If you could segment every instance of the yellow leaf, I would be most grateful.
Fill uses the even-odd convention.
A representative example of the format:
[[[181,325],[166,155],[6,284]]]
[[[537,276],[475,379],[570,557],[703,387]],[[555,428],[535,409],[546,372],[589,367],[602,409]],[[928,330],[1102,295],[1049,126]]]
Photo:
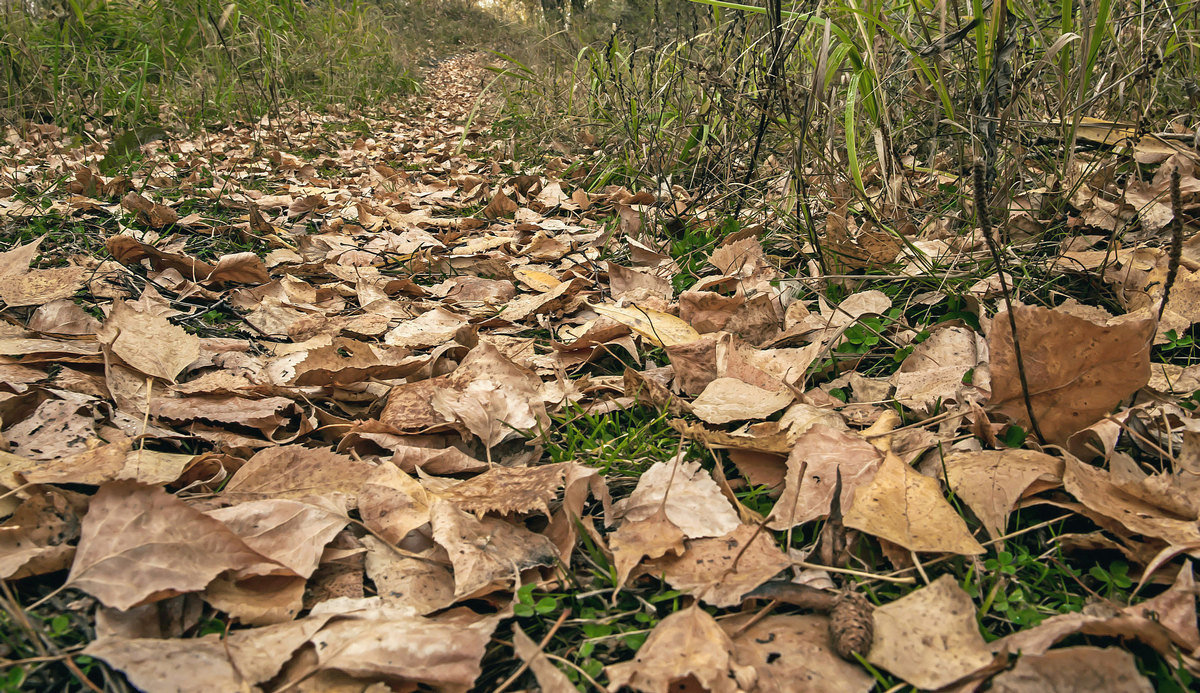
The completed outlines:
[[[552,290],[561,284],[562,282],[548,273],[534,270],[518,269],[513,272],[515,277],[522,282],[537,291],[545,293]]]
[[[700,335],[690,324],[675,316],[651,309],[641,307],[635,304],[625,307],[619,307],[615,305],[589,305],[598,313],[624,324],[657,346],[673,346],[688,343],[699,339]]]

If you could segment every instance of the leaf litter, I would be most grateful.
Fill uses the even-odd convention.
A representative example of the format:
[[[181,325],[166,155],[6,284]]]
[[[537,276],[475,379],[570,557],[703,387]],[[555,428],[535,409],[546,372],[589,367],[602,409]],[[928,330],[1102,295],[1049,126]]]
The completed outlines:
[[[990,282],[973,289],[974,320],[911,325],[879,289],[803,297],[759,230],[718,241],[699,280],[676,292],[677,265],[650,231],[659,200],[653,192],[582,187],[564,158],[524,169],[499,157],[482,130],[457,124],[473,106],[483,60],[466,56],[440,63],[417,110],[364,121],[369,136],[324,115],[233,126],[211,137],[157,141],[142,148],[149,166],[127,178],[101,176],[102,148],[76,146],[59,131],[28,144],[10,127],[0,212],[13,224],[52,214],[104,235],[104,252],[73,253],[39,237],[0,252],[0,512],[0,564],[9,612],[23,614],[37,598],[90,623],[84,655],[101,660],[141,690],[470,690],[525,679],[553,692],[607,681],[607,690],[868,691],[882,671],[920,689],[1065,690],[1149,690],[1123,643],[1139,641],[1197,676],[1200,650],[1191,559],[1200,555],[1195,374],[1173,363],[1151,363],[1152,347],[1196,322],[1188,264],[1158,321],[1167,259],[1155,247],[1117,248],[1102,276],[1116,287],[1125,315],[1076,304],[1012,307],[1018,340]],[[977,614],[997,597],[969,578],[1000,553],[1015,514],[1041,507],[1064,509],[1080,531],[1057,541],[1120,552],[1151,597],[1127,604],[1096,594],[1067,613],[1046,612],[986,641]],[[657,410],[675,453],[594,467],[585,456],[555,461],[548,449],[571,422],[640,408]],[[634,593],[647,627],[625,646],[595,648],[607,635],[566,644],[563,628],[605,623],[562,608],[555,624],[528,620],[527,594],[581,591],[600,574],[604,601]],[[869,333],[897,347],[898,369],[882,378],[828,357],[855,353]],[[1084,223],[1103,231],[1130,215],[1085,184],[1073,202]],[[1059,260],[1094,270],[1104,250],[1063,246]],[[1144,207],[1138,214],[1147,232],[1168,227],[1172,210]],[[863,266],[896,260],[901,244],[874,244]],[[16,188],[56,180],[37,210]],[[20,145],[45,154],[40,164],[11,168]],[[656,589],[676,606],[663,616],[644,597]],[[1152,206],[1167,188],[1158,179],[1141,193]],[[1004,435],[1035,430],[1042,438],[1006,445]],[[851,247],[843,213],[832,240]],[[233,251],[195,256],[217,240]],[[1152,470],[1131,452],[1161,460]]]

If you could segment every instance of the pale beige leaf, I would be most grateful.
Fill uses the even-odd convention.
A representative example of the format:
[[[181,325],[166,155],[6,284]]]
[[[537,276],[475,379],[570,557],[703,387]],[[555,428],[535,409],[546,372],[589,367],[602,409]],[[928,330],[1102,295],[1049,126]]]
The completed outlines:
[[[449,607],[455,600],[453,575],[450,569],[435,559],[435,551],[429,551],[419,557],[400,552],[369,535],[361,539],[367,550],[365,566],[366,574],[374,582],[378,595],[386,605],[400,609],[407,609],[418,615],[425,615]]]
[[[710,382],[692,404],[693,410],[697,417],[711,424],[722,424],[737,420],[756,419],[765,418],[791,403],[793,399],[792,392],[765,390],[735,378],[717,378]]]
[[[952,453],[943,458],[943,469],[951,490],[966,503],[981,521],[991,537],[996,538],[1003,534],[1008,516],[1017,502],[1032,485],[1040,481],[1052,487],[1062,482],[1063,460],[1043,453],[1024,450],[1002,450]]]
[[[976,621],[976,608],[969,595],[960,588],[952,575],[943,575],[928,586],[888,604],[876,608],[873,644],[867,658],[871,663],[882,667],[920,689],[937,689],[970,675],[991,664],[993,658],[984,641]]]
[[[674,683],[693,677],[702,690],[714,693],[734,693],[740,689],[735,675],[739,666],[732,657],[733,643],[713,618],[697,606],[692,606],[669,615],[658,624],[646,639],[632,661],[609,665],[606,670],[610,683],[608,690],[614,693],[624,686],[647,693],[668,693]]]
[[[778,547],[771,533],[756,525],[741,525],[729,534],[719,537],[692,540],[688,542],[687,550],[677,558],[667,557],[654,562],[654,574],[661,572],[670,585],[707,603],[720,607],[732,607],[740,604],[744,595],[766,582],[791,565],[791,561]]]
[[[1152,693],[1155,687],[1140,673],[1133,654],[1115,647],[1105,648],[1082,646],[1056,650],[1040,655],[1023,655],[1011,670],[1002,673],[992,679],[989,690],[995,693],[1042,693],[1049,690],[1058,693],[1092,693],[1099,690],[1108,693]]]
[[[520,572],[531,567],[555,564],[558,553],[553,543],[543,535],[536,534],[520,526],[491,517],[478,519],[456,508],[451,502],[439,501],[433,505],[431,517],[433,539],[446,550],[454,567],[455,598],[460,599],[487,594],[495,590],[508,588],[519,581]]]
[[[512,626],[514,652],[520,659],[529,665],[529,669],[533,672],[542,693],[576,693],[577,689],[570,681],[538,647],[536,643],[514,622]]]
[[[840,507],[843,514],[853,507],[855,498],[861,487],[872,480],[882,461],[882,456],[876,448],[859,435],[822,424],[817,422],[798,438],[788,458],[784,489],[772,510],[767,527],[778,530],[785,530],[829,515],[839,475],[841,480]]]
[[[225,496],[239,500],[270,499],[302,499],[309,496],[326,496],[337,495],[344,498],[348,507],[354,506],[357,493],[373,471],[368,463],[322,449],[303,448],[299,444],[265,449],[255,454],[234,474],[221,493]]]
[[[643,558],[656,559],[670,553],[678,556],[685,551],[685,536],[682,531],[667,519],[665,514],[660,510],[644,520],[623,522],[608,538],[614,564],[617,571],[617,584],[621,586],[625,585],[630,575]]]
[[[263,499],[209,511],[207,515],[220,521],[236,534],[253,550],[286,567],[299,577],[308,578],[316,568],[325,546],[349,523],[349,519],[337,510],[287,499]]]
[[[648,519],[665,505],[666,518],[689,538],[696,538],[726,535],[740,525],[736,512],[707,471],[702,469],[699,462],[681,462],[675,463],[657,462],[642,474],[637,486],[628,498],[614,504],[615,513],[626,521],[639,521]]]
[[[117,302],[113,306],[108,318],[98,335],[101,342],[105,344],[128,366],[146,375],[173,382],[182,371],[199,357],[199,338],[170,323],[164,318],[138,312],[128,306],[128,302]]]
[[[771,615],[755,622],[752,614],[741,614],[733,618],[721,621],[721,626],[733,640],[735,657],[740,664],[754,667],[757,674],[755,691],[761,693],[865,693],[873,687],[874,680],[863,668],[836,655],[830,637],[828,616],[812,614]]]

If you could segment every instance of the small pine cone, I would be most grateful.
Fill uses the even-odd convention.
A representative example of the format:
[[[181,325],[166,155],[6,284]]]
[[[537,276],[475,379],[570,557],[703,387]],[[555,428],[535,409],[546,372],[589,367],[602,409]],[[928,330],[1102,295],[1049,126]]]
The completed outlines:
[[[836,652],[844,659],[855,662],[854,653],[865,656],[871,647],[873,639],[873,605],[860,593],[846,592],[839,595],[830,613],[830,633]]]

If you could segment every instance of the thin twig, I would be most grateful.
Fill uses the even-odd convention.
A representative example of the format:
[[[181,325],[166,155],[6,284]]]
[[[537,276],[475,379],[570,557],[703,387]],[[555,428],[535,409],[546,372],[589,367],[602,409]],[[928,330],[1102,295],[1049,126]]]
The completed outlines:
[[[986,167],[982,161],[976,161],[973,172],[975,204],[980,231],[993,259],[1007,310],[1013,345],[1016,364],[1025,406],[1033,432],[1040,443],[1045,444],[1046,440],[1040,429],[1035,415],[1024,365],[1011,296],[1004,274],[1002,260],[995,241],[991,235],[990,223],[987,211]]]
[[[1172,238],[1169,253],[1168,273],[1165,281],[1162,299],[1156,319],[1161,322],[1169,297],[1170,292],[1176,279],[1181,261],[1184,229],[1180,189],[1180,174],[1177,166],[1171,173],[1170,182],[1170,204],[1173,215],[1172,224]]]

